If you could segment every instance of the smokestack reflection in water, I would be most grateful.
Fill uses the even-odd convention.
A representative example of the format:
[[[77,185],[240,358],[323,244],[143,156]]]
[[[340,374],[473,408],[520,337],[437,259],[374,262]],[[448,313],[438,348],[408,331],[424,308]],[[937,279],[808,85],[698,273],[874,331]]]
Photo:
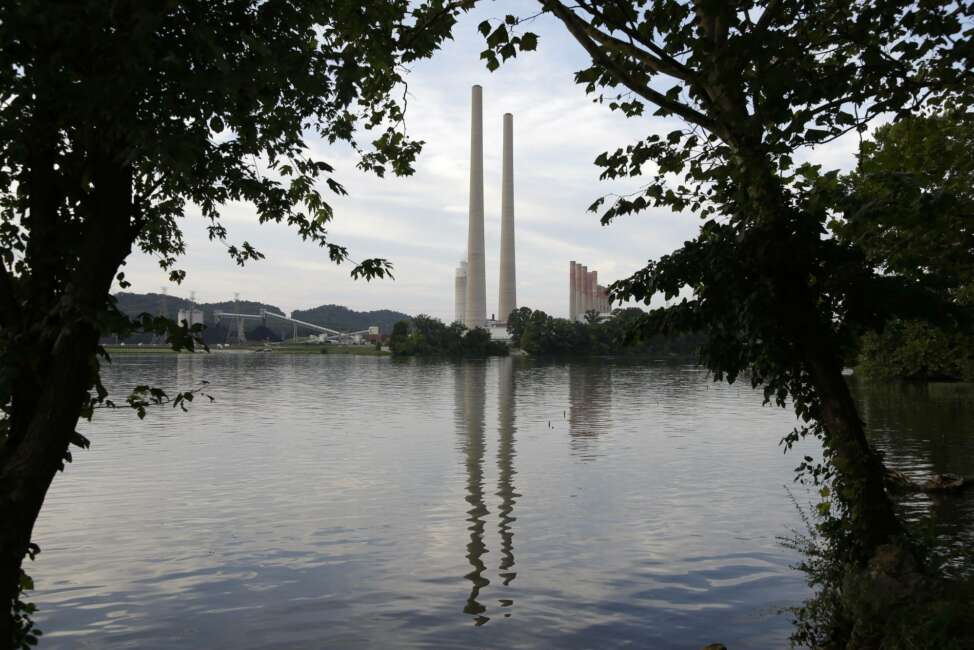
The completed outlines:
[[[488,623],[487,606],[482,603],[482,591],[491,584],[486,572],[485,554],[489,552],[485,538],[486,518],[490,513],[485,502],[484,473],[484,461],[486,450],[485,416],[487,364],[472,362],[457,366],[455,403],[457,412],[456,420],[466,477],[467,527],[469,538],[466,548],[466,557],[471,569],[464,577],[470,584],[470,592],[463,608],[464,613],[473,616],[474,624],[478,626]],[[514,359],[504,358],[496,366],[498,374],[498,438],[496,463],[498,471],[496,495],[499,499],[497,528],[501,542],[498,575],[502,585],[507,586],[518,576],[515,568],[513,514],[516,501],[521,495],[516,492],[514,478],[517,473],[514,466],[516,430],[514,412],[515,396]],[[499,607],[508,608],[513,605],[513,598],[498,598]],[[509,609],[503,616],[510,617]]]
[[[514,533],[512,525],[516,519],[513,515],[514,506],[519,495],[515,490],[514,477],[517,473],[514,466],[516,429],[514,413],[515,395],[514,370],[514,360],[509,357],[499,359],[498,372],[498,446],[497,450],[498,490],[496,494],[500,497],[499,518],[499,530],[501,542],[500,576],[505,586],[509,585],[516,577],[514,551]],[[501,600],[502,605],[510,605],[513,601]]]
[[[469,363],[456,368],[462,378],[457,399],[461,412],[459,422],[467,481],[466,488],[467,515],[468,529],[470,536],[466,549],[466,557],[473,569],[464,576],[471,584],[471,591],[463,609],[464,613],[473,615],[476,626],[482,625],[490,619],[484,615],[487,608],[478,601],[480,591],[491,582],[483,575],[486,568],[482,557],[487,551],[484,540],[485,520],[488,510],[484,502],[483,473],[483,463],[485,443],[484,426],[486,365],[479,363]]]

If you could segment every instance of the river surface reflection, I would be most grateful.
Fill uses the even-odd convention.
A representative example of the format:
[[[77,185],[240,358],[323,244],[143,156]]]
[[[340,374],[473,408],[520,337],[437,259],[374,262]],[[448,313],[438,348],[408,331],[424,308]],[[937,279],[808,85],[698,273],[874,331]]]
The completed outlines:
[[[216,403],[194,405],[188,414],[156,408],[140,423],[130,412],[104,412],[84,431],[94,442],[54,484],[34,537],[44,550],[32,569],[46,648],[459,648],[696,648],[718,640],[733,648],[784,648],[791,620],[780,609],[800,602],[807,593],[793,554],[775,540],[801,524],[785,486],[803,503],[811,497],[791,483],[800,455],[818,453],[811,441],[785,457],[776,443],[795,424],[788,411],[760,407],[760,398],[746,386],[715,384],[695,366],[596,359],[569,363],[544,363],[512,358],[451,365],[368,357],[219,354],[118,357],[106,381],[118,393],[145,382],[176,390],[208,379]],[[867,419],[890,462],[908,472],[973,470],[970,388],[958,387],[952,398],[907,397],[857,386]],[[971,543],[972,499],[941,505],[917,496],[903,503],[912,518],[930,517],[948,565],[966,572],[962,545]],[[903,404],[938,412],[925,419]]]

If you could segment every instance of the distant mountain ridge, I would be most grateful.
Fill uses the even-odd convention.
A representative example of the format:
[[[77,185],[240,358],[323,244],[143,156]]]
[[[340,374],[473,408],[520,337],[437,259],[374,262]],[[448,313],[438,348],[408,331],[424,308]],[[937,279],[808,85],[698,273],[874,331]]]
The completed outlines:
[[[410,315],[392,310],[376,310],[364,312],[355,311],[339,305],[329,304],[306,310],[297,310],[292,313],[292,318],[309,322],[341,331],[353,331],[362,330],[372,326],[379,326],[381,335],[390,335],[394,324],[401,320],[411,320]]]
[[[175,318],[178,310],[190,308],[193,304],[188,299],[157,293],[148,293],[144,294],[124,292],[114,294],[119,310],[132,318],[146,312],[153,315],[161,315],[164,307],[168,317]],[[263,309],[279,313],[283,313],[279,307],[254,301],[242,300],[236,302],[232,300],[212,303],[196,303],[195,308],[202,310],[204,314],[204,320],[208,325],[216,322],[214,312],[219,311],[234,312],[238,307],[242,313],[257,314]]]
[[[382,335],[389,335],[394,324],[400,320],[411,320],[411,316],[404,313],[385,309],[359,312],[340,305],[328,304],[305,310],[297,310],[290,314],[293,318],[340,331],[353,331],[364,330],[371,326],[379,326]],[[168,318],[175,318],[179,309],[188,309],[192,304],[188,299],[157,293],[147,293],[119,292],[114,295],[119,309],[128,316],[135,317],[143,313],[155,315],[162,314],[163,304]],[[196,303],[194,307],[204,312],[204,322],[211,328],[216,325],[215,311],[233,312],[239,308],[240,313],[259,314],[261,309],[289,316],[279,306],[247,300],[234,301],[230,300],[210,303]],[[278,327],[269,322],[271,329],[279,329],[288,336],[291,328],[282,324]]]

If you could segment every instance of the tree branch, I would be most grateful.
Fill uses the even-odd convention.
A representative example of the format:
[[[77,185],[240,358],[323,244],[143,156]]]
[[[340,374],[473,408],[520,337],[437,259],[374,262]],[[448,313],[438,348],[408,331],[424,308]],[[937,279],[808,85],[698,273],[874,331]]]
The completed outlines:
[[[125,150],[125,145],[115,141],[99,141],[100,129],[94,128],[90,134],[93,145],[90,154],[93,190],[88,201],[82,206],[86,213],[85,228],[77,244],[78,255],[77,264],[70,281],[72,297],[85,307],[98,309],[103,295],[108,292],[119,267],[128,255],[141,227],[141,216],[136,214],[133,193],[134,176],[131,164],[118,161],[124,157],[117,153]]]
[[[643,38],[638,31],[626,25],[611,21],[604,12],[598,11],[594,3],[579,3],[582,7],[592,15],[597,17],[607,26],[611,29],[617,29],[625,34],[631,39],[649,50],[656,58],[656,65],[660,66],[659,72],[692,83],[696,77],[694,71],[681,63],[649,39]],[[637,52],[639,56],[646,57],[647,53],[624,41],[612,37],[592,28],[597,33]]]
[[[579,21],[579,26],[586,34],[605,48],[618,54],[634,58],[654,72],[667,75],[688,83],[694,83],[696,78],[693,71],[675,61],[671,64],[658,57],[638,48],[631,44],[603,32],[584,21]]]
[[[642,97],[663,109],[679,116],[689,122],[700,126],[710,131],[714,131],[717,125],[712,119],[689,106],[669,99],[661,93],[649,87],[648,80],[643,80],[638,78],[607,56],[605,51],[590,37],[585,28],[587,24],[560,2],[552,0],[543,0],[545,5],[566,27],[572,35],[590,55],[595,63],[601,66],[621,83]]]
[[[755,31],[760,32],[758,33],[765,31],[770,25],[781,4],[781,0],[770,0],[766,8],[759,18],[755,26]]]
[[[421,34],[431,27],[434,23],[438,22],[441,18],[457,9],[468,9],[470,4],[468,0],[454,0],[447,3],[438,11],[431,16],[422,24],[417,24],[409,29],[409,37],[402,41],[399,46],[403,49],[407,49],[416,39]]]

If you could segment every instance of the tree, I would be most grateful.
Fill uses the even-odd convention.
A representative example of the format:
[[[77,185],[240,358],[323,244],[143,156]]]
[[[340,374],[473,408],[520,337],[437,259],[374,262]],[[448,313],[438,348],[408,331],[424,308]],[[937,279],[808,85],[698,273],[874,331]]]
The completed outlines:
[[[587,53],[592,63],[575,77],[596,100],[629,117],[641,118],[650,105],[656,116],[677,118],[685,125],[664,136],[654,134],[596,159],[604,178],[642,177],[649,182],[639,193],[592,205],[606,223],[652,206],[695,212],[704,220],[697,238],[610,287],[614,299],[648,302],[658,294],[677,301],[670,307],[653,309],[640,323],[649,332],[702,331],[707,336],[701,356],[716,378],[733,381],[743,374],[764,391],[766,401],[791,405],[805,424],[785,439],[788,446],[809,433],[822,438],[826,466],[811,468],[815,478],[831,478],[842,553],[851,566],[864,566],[883,548],[905,553],[904,530],[885,491],[883,463],[867,441],[857,409],[841,373],[850,332],[873,313],[869,288],[879,280],[859,248],[824,235],[831,208],[816,189],[810,168],[793,163],[798,152],[865,128],[878,115],[908,116],[933,104],[966,109],[974,83],[968,31],[973,11],[970,2],[803,0],[720,2],[715,0],[610,2],[539,0],[542,11],[555,16]],[[521,22],[513,16],[500,26],[482,25],[489,68],[517,53],[511,33]],[[520,49],[533,49],[537,38],[520,35]]]
[[[592,336],[591,330],[596,326],[589,324],[571,321],[567,319],[553,317],[540,310],[532,310],[526,306],[512,312],[508,325],[509,330],[512,334],[512,344],[517,345],[526,352],[536,355],[588,354],[591,350]]]
[[[907,278],[924,284],[957,302],[974,302],[974,158],[974,115],[950,112],[931,116],[913,116],[879,127],[873,136],[861,143],[857,168],[841,180],[847,193],[842,216],[830,224],[837,235],[854,242],[864,251],[869,262],[886,273]]]
[[[409,322],[402,320],[392,326],[392,333],[389,337],[389,349],[395,356],[402,356],[411,354],[409,344]]]
[[[969,153],[974,149],[974,122],[970,114],[950,113],[912,117],[878,128],[873,137],[861,143],[857,169],[838,180],[841,214],[829,224],[836,236],[861,248],[868,262],[886,276],[910,283],[928,296],[926,300],[913,299],[895,309],[872,331],[865,333],[860,348],[860,368],[870,375],[914,379],[960,379],[974,376],[974,353],[971,349],[974,294],[974,166]]]
[[[974,380],[974,336],[969,332],[959,332],[921,320],[896,320],[885,323],[882,330],[868,332],[861,338],[859,358],[856,372],[871,378],[931,381]]]
[[[491,339],[489,331],[483,328],[478,327],[467,331],[463,334],[462,343],[462,348],[465,354],[472,356],[487,356],[491,354],[494,349]]]
[[[312,158],[304,138],[316,133],[330,143],[348,142],[361,154],[359,167],[378,173],[408,174],[422,143],[410,141],[403,132],[402,65],[428,56],[449,33],[462,3],[431,0],[408,4],[397,0],[243,0],[235,2],[187,1],[15,0],[0,7],[0,451],[0,649],[28,640],[13,618],[25,554],[37,551],[31,540],[32,528],[55,473],[71,460],[69,444],[88,445],[75,430],[77,420],[110,403],[99,379],[100,335],[165,329],[174,347],[192,346],[194,332],[158,318],[126,319],[115,309],[108,293],[114,281],[127,287],[121,268],[133,247],[156,256],[177,283],[186,275],[175,265],[185,249],[179,220],[188,213],[201,213],[212,239],[224,243],[240,265],[263,256],[250,242],[232,243],[220,218],[223,206],[233,201],[252,204],[259,222],[287,223],[304,239],[320,244],[334,263],[349,261],[349,250],[328,238],[327,226],[334,214],[318,187],[344,194],[328,162]],[[383,259],[365,259],[352,267],[352,276],[368,279],[387,276],[391,266]],[[358,141],[372,131],[369,145]]]
[[[409,323],[404,320],[399,320],[393,327],[392,333],[389,340],[390,351],[396,356],[407,356],[413,352],[409,340]]]
[[[401,321],[395,325],[390,347],[395,356],[436,356],[459,357],[502,356],[508,355],[507,345],[502,342],[491,340],[490,334],[485,328],[474,328],[468,331],[462,323],[456,321],[448,325],[436,318],[421,313],[412,319],[411,324]]]
[[[522,307],[512,311],[508,316],[506,329],[511,336],[511,343],[515,346],[520,346],[521,337],[527,325],[532,313],[531,309],[526,307]]]

